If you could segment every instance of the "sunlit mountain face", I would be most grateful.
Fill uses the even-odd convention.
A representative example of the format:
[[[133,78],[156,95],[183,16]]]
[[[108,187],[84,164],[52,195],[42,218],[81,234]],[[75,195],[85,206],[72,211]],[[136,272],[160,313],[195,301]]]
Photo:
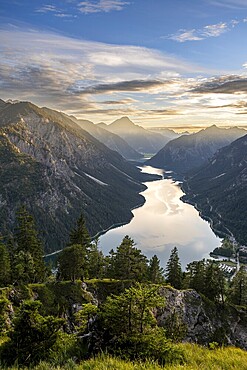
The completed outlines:
[[[24,0],[13,2],[2,0],[0,6],[1,22],[0,35],[1,57],[0,63],[2,99],[23,100],[64,112],[79,119],[109,124],[126,115],[136,124],[145,128],[170,127],[180,133],[185,131],[194,132],[214,124],[218,126],[246,126],[247,100],[247,63],[244,45],[246,32],[247,2],[239,0],[216,1],[210,0],[196,1],[168,0],[145,1],[101,0],[50,2]]]

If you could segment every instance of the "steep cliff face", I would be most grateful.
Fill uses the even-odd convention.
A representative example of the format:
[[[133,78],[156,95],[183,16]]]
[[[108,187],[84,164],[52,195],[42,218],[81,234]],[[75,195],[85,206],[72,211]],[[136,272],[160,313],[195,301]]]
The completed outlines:
[[[201,166],[209,160],[215,153],[219,149],[230,144],[232,142],[240,137],[245,135],[247,132],[243,129],[234,128],[228,129],[219,128],[215,126],[210,127],[192,135],[184,135],[167,143],[156,155],[146,162],[147,165],[171,170],[180,174],[185,174]]]
[[[136,168],[131,165],[117,153],[109,149],[67,117],[54,111],[42,109],[30,103],[24,103],[6,104],[0,109],[0,156],[1,166],[0,187],[1,191],[0,224],[0,231],[4,232],[10,227],[14,225],[14,215],[17,208],[24,203],[36,219],[40,231],[46,243],[46,251],[53,251],[62,248],[68,237],[69,232],[82,211],[85,215],[91,235],[107,228],[113,224],[130,221],[132,215],[130,209],[135,206],[144,202],[144,198],[138,193],[146,188],[140,183],[149,179]]]
[[[219,343],[222,339],[229,345],[238,346],[247,350],[247,310],[242,308],[237,309],[230,306],[218,306],[209,301],[205,301],[195,290],[189,290],[179,291],[171,288],[171,289],[165,287],[160,290],[161,295],[165,298],[166,304],[164,308],[157,310],[156,315],[159,325],[165,327],[168,320],[176,314],[179,319],[185,326],[185,334],[183,340],[186,341],[202,344],[208,344],[214,341]]]

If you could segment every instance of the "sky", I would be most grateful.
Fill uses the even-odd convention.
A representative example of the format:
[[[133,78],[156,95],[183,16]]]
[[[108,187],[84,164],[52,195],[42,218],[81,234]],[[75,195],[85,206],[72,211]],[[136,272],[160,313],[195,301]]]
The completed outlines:
[[[0,0],[0,98],[7,100],[28,100],[40,106],[46,106],[96,123],[102,121],[109,123],[122,116],[128,116],[136,123],[146,127],[203,127],[214,124],[221,126],[246,125],[247,111],[247,0],[66,0],[62,1],[42,0],[29,1],[25,0]]]

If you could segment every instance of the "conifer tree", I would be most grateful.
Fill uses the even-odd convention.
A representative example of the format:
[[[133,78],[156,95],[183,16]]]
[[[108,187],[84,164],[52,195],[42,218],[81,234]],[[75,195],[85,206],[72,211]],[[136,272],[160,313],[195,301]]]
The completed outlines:
[[[182,276],[183,276],[177,248],[175,247],[171,250],[171,254],[166,267],[166,281],[175,288],[177,289],[181,289],[182,285]]]
[[[17,215],[17,226],[15,235],[16,247],[15,254],[18,254],[20,252],[28,254],[31,256],[34,264],[34,277],[33,275],[34,282],[39,282],[44,280],[46,270],[45,265],[43,258],[44,250],[41,242],[38,236],[38,233],[36,229],[34,220],[25,207],[23,206],[18,210]]]
[[[233,279],[232,282],[229,294],[229,299],[233,304],[247,306],[247,273],[245,269],[246,268],[242,266]]]
[[[160,268],[160,261],[157,256],[158,255],[155,255],[150,259],[149,264],[147,271],[147,277],[148,281],[152,282],[152,283],[156,284],[164,282],[164,270],[161,266]]]
[[[79,244],[83,246],[84,246],[85,250],[87,250],[90,248],[91,238],[89,234],[88,230],[86,226],[86,222],[84,216],[83,217],[82,213],[77,221],[76,227],[71,231],[70,236],[69,247],[70,245]]]
[[[84,279],[87,275],[87,264],[85,251],[80,244],[76,244],[70,246],[63,249],[58,258],[58,277],[63,280],[70,280],[74,282],[77,279]]]
[[[110,277],[118,279],[139,281],[140,282],[145,280],[147,272],[147,258],[142,254],[140,250],[134,247],[134,242],[129,236],[125,236],[122,242],[118,247],[116,252],[112,254],[112,259],[109,264],[111,267],[109,273],[110,273]]]
[[[40,301],[24,301],[21,306],[16,316],[13,321],[13,329],[8,334],[10,339],[2,346],[1,351],[3,361],[8,365],[18,363],[18,369],[20,364],[21,365],[29,368],[30,365],[34,365],[47,358],[51,350],[56,344],[58,337],[58,332],[65,320],[51,316],[42,317],[38,311],[41,305]]]
[[[95,241],[91,243],[90,248],[88,254],[88,277],[91,278],[102,278],[104,274],[105,263],[104,258],[103,252],[99,250],[98,245],[98,240],[95,240]]]
[[[2,237],[0,235],[0,286],[2,286],[2,287],[7,285],[10,283],[11,275],[11,269],[10,258],[8,250],[6,246],[4,245]]]
[[[205,276],[204,293],[206,297],[213,301],[219,301],[224,303],[225,285],[225,280],[223,272],[218,265],[214,262],[209,262],[206,266]]]
[[[185,284],[185,288],[188,288],[195,289],[197,292],[205,294],[205,283],[206,282],[205,275],[206,266],[205,265],[205,260],[201,260],[203,261],[194,261],[188,264],[186,268],[188,272],[186,273]]]

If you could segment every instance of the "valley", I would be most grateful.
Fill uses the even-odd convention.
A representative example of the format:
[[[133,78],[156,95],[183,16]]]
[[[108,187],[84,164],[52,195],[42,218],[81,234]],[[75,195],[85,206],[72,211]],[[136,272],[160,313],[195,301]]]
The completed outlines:
[[[216,236],[210,227],[209,223],[201,219],[198,211],[191,205],[182,202],[181,198],[183,194],[180,183],[173,180],[172,178],[168,179],[163,176],[173,176],[170,170],[167,174],[166,171],[149,166],[144,166],[140,168],[144,172],[161,175],[163,179],[151,182],[145,183],[147,189],[142,194],[145,199],[145,204],[133,211],[134,216],[130,223],[113,228],[100,237],[99,242],[100,249],[106,254],[113,248],[120,244],[125,235],[131,236],[134,240],[138,248],[149,258],[155,253],[160,260],[163,267],[165,266],[170,254],[172,247],[177,246],[179,253],[183,270],[191,260],[199,260],[205,258],[209,258],[209,254],[215,248],[221,246],[221,239]]]

